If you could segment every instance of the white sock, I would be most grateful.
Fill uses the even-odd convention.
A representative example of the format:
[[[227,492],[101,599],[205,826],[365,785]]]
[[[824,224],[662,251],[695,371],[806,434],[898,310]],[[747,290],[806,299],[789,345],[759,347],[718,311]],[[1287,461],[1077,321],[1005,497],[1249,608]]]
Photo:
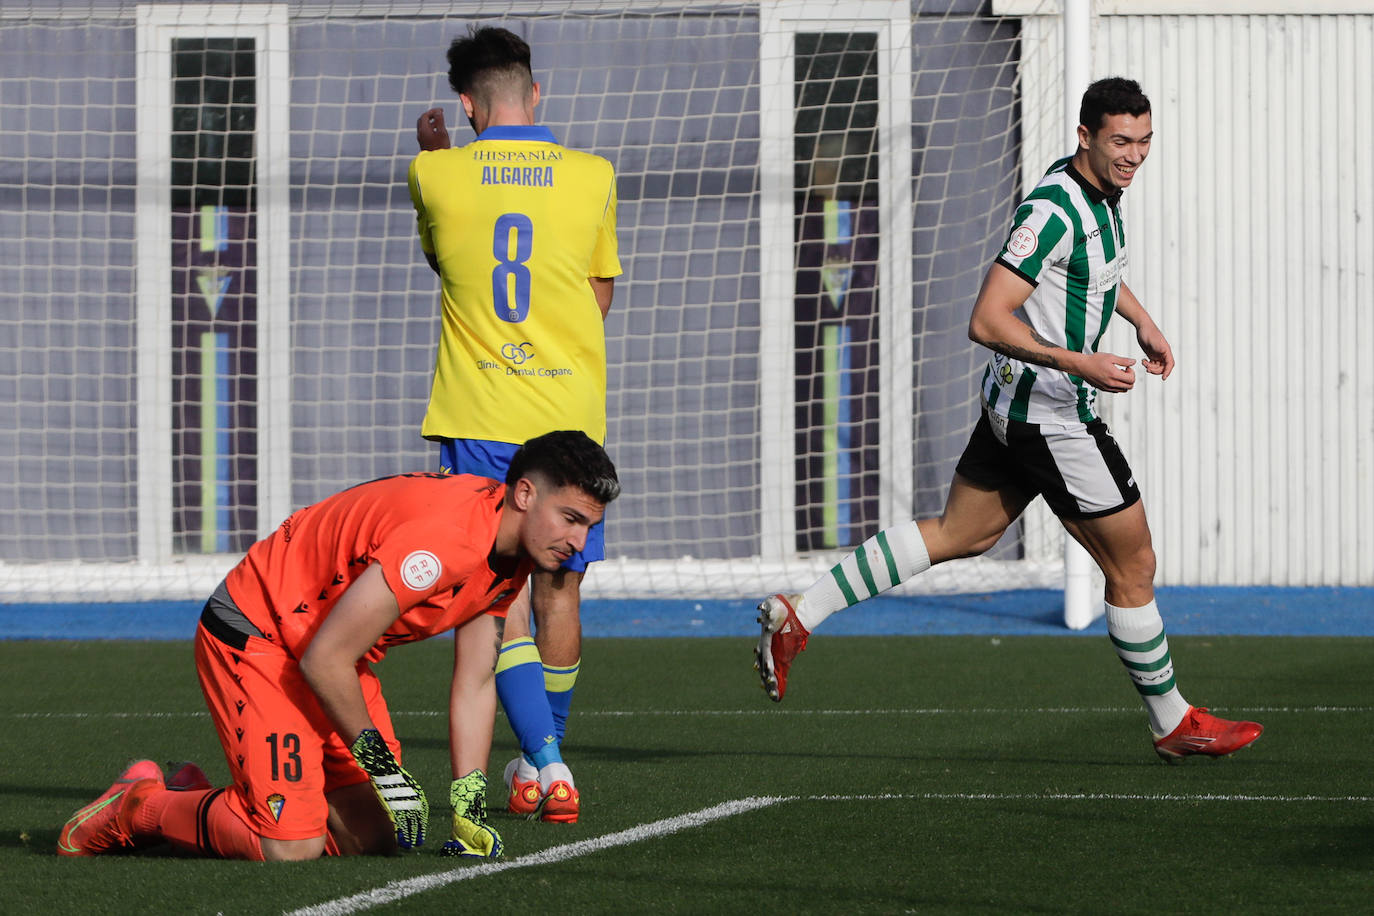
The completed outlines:
[[[547,794],[554,782],[560,780],[566,781],[570,786],[575,784],[570,770],[565,763],[560,761],[547,764],[538,771],[541,793]]]
[[[518,777],[524,783],[538,778],[538,768],[522,753],[508,763],[504,772],[504,782],[509,786],[512,781],[512,776]]]
[[[864,542],[805,591],[800,606],[796,608],[798,619],[810,632],[831,614],[885,591],[930,568],[931,564],[926,546],[915,521],[907,521],[884,530]]]
[[[1158,738],[1168,735],[1181,723],[1189,708],[1176,686],[1174,672],[1162,621],[1155,602],[1151,600],[1147,605],[1136,608],[1120,608],[1107,603],[1106,608],[1108,632],[1117,653],[1147,708],[1152,730]]]

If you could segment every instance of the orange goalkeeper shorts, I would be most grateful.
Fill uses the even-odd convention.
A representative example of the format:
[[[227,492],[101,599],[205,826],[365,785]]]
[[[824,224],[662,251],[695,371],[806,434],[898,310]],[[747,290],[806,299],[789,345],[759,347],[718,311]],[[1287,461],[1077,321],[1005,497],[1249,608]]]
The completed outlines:
[[[295,659],[267,639],[235,632],[209,612],[203,615],[195,639],[195,661],[200,683],[231,772],[232,784],[226,796],[232,811],[262,837],[280,840],[309,839],[327,834],[328,792],[367,781],[367,774],[358,766],[304,678]],[[358,673],[369,715],[399,761],[402,756],[378,679],[366,664],[360,664]]]

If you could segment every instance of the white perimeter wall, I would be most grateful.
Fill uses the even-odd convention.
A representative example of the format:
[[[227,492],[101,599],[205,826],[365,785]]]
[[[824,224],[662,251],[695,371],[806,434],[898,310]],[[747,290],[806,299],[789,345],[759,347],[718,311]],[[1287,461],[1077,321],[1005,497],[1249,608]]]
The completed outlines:
[[[1374,157],[1374,2],[1212,2],[1207,16],[1187,13],[1188,3],[1096,3],[1092,76],[1125,75],[1138,79],[1152,100],[1155,141],[1149,159],[1125,199],[1130,264],[1127,279],[1172,343],[1179,365],[1167,382],[1145,377],[1129,395],[1104,398],[1104,411],[1144,490],[1159,559],[1159,584],[1374,585]],[[1062,81],[1058,11],[1025,19],[1024,94],[1034,97]],[[1032,182],[1064,147],[1060,128],[1051,125],[1026,141],[1026,180]],[[1138,355],[1130,327],[1117,320],[1105,345],[1115,352]],[[1004,2],[997,12],[1045,12],[1046,4]]]

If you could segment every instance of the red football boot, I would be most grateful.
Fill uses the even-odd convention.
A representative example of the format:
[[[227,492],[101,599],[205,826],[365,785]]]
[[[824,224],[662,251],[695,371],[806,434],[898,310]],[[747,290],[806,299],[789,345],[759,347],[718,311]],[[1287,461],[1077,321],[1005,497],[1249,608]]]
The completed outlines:
[[[1232,721],[1211,715],[1206,708],[1190,706],[1181,723],[1168,736],[1154,740],[1155,751],[1163,759],[1172,763],[1194,755],[1217,757],[1228,755],[1254,742],[1263,733],[1263,727],[1258,723],[1247,721]]]
[[[141,760],[131,764],[102,795],[76,812],[64,825],[58,837],[57,851],[60,856],[91,856],[109,852],[134,848],[131,825],[133,811],[146,795],[164,788],[164,778],[161,768],[152,760]]]
[[[518,756],[506,765],[503,776],[503,780],[508,789],[508,811],[512,814],[530,819],[536,815],[540,798],[540,788],[537,769],[525,762],[523,756]]]
[[[785,694],[790,667],[798,654],[805,649],[810,632],[798,620],[795,610],[803,596],[775,594],[763,600],[758,606],[759,615],[757,619],[762,628],[759,642],[755,650],[755,669],[759,672],[764,690],[773,701],[780,702]]]

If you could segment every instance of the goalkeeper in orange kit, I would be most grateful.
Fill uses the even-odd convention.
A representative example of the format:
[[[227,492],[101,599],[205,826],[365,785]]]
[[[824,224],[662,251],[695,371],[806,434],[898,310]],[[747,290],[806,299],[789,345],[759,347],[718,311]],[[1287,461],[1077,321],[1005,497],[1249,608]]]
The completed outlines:
[[[496,703],[493,675],[507,609],[533,569],[554,569],[585,544],[588,532],[620,490],[614,468],[603,449],[580,431],[559,431],[528,440],[514,456],[505,483],[473,475],[405,474],[361,484],[294,513],[270,536],[254,545],[206,603],[195,638],[196,669],[233,778],[226,788],[212,788],[196,766],[184,767],[169,779],[150,759],[136,762],[102,795],[69,818],[58,838],[59,855],[92,855],[166,842],[201,855],[267,861],[311,859],[324,854],[384,853],[421,845],[425,837],[428,802],[418,781],[405,769],[380,684],[370,667],[392,647],[457,629],[450,703],[452,833],[444,853],[491,858],[501,854],[501,838],[485,819],[486,776]]]

